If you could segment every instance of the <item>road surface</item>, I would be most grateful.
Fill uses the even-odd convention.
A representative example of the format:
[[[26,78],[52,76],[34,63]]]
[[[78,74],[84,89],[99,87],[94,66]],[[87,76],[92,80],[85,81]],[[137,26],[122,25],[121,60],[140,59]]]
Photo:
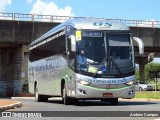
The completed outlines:
[[[60,119],[64,119],[71,120],[69,119],[77,120],[81,119],[88,120],[95,120],[100,119],[98,120],[115,119],[122,120],[124,119],[129,120],[127,119],[134,120],[136,116],[136,120],[154,120],[158,119],[160,120],[160,102],[156,101],[150,102],[142,101],[122,100],[119,101],[118,105],[111,105],[110,103],[98,101],[79,101],[78,103],[71,105],[64,105],[61,100],[57,99],[52,99],[47,102],[37,102],[33,99],[35,98],[27,99],[23,99],[15,99],[17,100],[21,102],[22,102],[23,106],[20,108],[13,109],[8,111],[15,112],[28,112],[40,114],[40,116],[45,117],[48,119],[52,119],[49,117],[54,117],[59,120]],[[155,117],[150,117],[153,115]]]

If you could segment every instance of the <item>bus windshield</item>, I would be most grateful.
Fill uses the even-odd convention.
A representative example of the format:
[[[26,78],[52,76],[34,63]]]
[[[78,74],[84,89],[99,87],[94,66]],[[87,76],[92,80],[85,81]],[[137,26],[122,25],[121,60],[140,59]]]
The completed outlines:
[[[121,74],[130,72],[134,70],[133,52],[130,39],[130,35],[127,31],[127,33],[118,33],[120,32],[112,33],[103,31],[82,31],[82,39],[78,41],[77,42],[77,69],[83,71],[91,73],[100,74]]]

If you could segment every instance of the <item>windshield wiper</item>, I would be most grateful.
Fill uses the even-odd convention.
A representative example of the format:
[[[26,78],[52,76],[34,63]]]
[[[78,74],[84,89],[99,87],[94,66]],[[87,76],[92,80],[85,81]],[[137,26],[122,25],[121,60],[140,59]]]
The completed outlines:
[[[108,62],[108,67],[109,65],[108,70],[109,73],[110,71],[111,61],[114,67],[115,65],[115,69],[118,71],[116,72],[120,72],[119,73],[123,78],[124,76],[123,72],[119,69],[119,68],[117,64],[112,56],[110,56]]]
[[[123,77],[124,77],[124,75],[122,71],[120,69],[115,61],[115,60],[111,55],[108,60],[108,65],[107,62],[107,57],[106,55],[98,67],[96,71],[93,75],[94,77],[98,74],[97,73],[104,63],[105,62],[106,62],[108,69],[107,68],[107,73],[111,72],[110,71],[111,64],[112,62],[113,66],[115,66],[115,68],[119,74]]]

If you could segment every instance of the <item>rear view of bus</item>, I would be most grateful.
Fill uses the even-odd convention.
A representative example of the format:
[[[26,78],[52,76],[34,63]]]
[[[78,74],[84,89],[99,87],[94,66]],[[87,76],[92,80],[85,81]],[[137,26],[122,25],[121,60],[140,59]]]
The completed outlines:
[[[83,100],[94,99],[104,101],[108,101],[112,104],[118,104],[118,98],[133,98],[135,94],[135,89],[134,85],[135,81],[135,71],[134,54],[133,43],[130,28],[120,22],[104,20],[88,19],[76,19],[74,20],[70,20],[65,22],[60,25],[59,30],[53,28],[48,36],[44,38],[45,42],[44,43],[42,39],[43,44],[47,44],[48,41],[61,41],[61,44],[65,44],[65,52],[63,52],[63,55],[59,54],[56,54],[56,59],[63,62],[58,62],[59,64],[58,73],[55,67],[52,71],[52,63],[51,65],[51,72],[48,72],[51,76],[48,81],[51,83],[47,83],[47,80],[39,80],[40,86],[42,83],[44,87],[46,83],[47,85],[43,90],[44,92],[38,93],[42,96],[43,95],[48,98],[54,96],[62,96],[64,104],[69,104],[73,102],[71,101],[85,99]],[[38,80],[37,80],[33,69],[32,79],[33,81],[36,80],[36,85],[38,84]],[[64,35],[60,37],[57,36],[55,40],[55,34],[61,32],[59,31],[63,31]],[[54,92],[45,92],[44,89],[47,88],[54,88]],[[43,59],[47,61],[50,57],[51,64],[54,59],[54,55]],[[36,61],[30,65],[34,66],[42,60]],[[36,49],[35,42],[34,43],[35,47],[31,46],[33,50]],[[31,87],[35,87],[35,84],[32,84]],[[37,76],[38,79],[42,79],[41,78]],[[43,75],[45,73],[41,71]]]

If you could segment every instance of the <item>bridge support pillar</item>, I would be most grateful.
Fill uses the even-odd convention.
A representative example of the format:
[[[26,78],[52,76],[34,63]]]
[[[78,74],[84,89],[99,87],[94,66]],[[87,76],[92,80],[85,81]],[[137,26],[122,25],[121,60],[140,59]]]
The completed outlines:
[[[145,82],[145,64],[149,63],[148,62],[148,56],[146,55],[139,55],[137,56],[136,57],[135,61],[138,65],[139,63],[139,77],[141,82]]]
[[[17,49],[17,54],[14,56],[16,56],[15,63],[16,61],[15,68],[16,70],[14,72],[14,78],[15,80],[13,81],[15,85],[14,86],[15,89],[14,92],[13,96],[17,96],[21,93],[23,92],[27,92],[27,88],[28,72],[28,52],[29,50],[28,45],[22,45],[18,48]]]
[[[0,47],[0,97],[7,97],[18,96],[21,92],[25,92],[27,91],[26,88],[27,83],[26,83],[28,79],[28,45],[15,45],[17,46],[4,47],[6,46]]]
[[[145,82],[145,65],[150,62],[153,61],[154,57],[154,53],[151,53],[147,55],[145,54],[141,55],[137,55],[135,61],[138,65],[139,63],[139,75],[140,81]]]
[[[139,75],[140,81],[141,81],[145,82],[145,78],[144,80],[145,76],[145,71],[144,73],[145,69],[145,64],[141,62],[139,65]]]

